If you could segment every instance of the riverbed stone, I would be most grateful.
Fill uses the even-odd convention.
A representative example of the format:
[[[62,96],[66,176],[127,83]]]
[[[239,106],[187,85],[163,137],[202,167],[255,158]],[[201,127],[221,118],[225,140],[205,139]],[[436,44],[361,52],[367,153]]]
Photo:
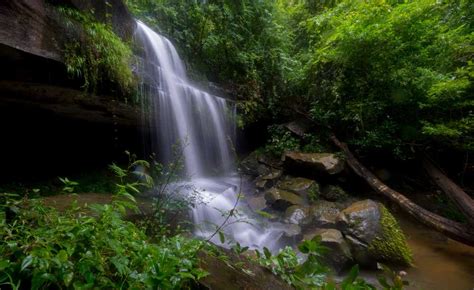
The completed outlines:
[[[281,189],[290,191],[295,193],[310,200],[316,200],[320,193],[320,189],[319,185],[316,181],[309,179],[301,177],[288,177],[278,183],[278,187]]]
[[[301,173],[305,176],[312,175],[310,176],[319,175],[334,175],[339,173],[343,171],[345,163],[343,159],[339,157],[335,154],[329,153],[313,153],[291,152],[286,152],[282,158],[284,165],[285,169],[291,172]]]
[[[274,208],[280,210],[285,210],[289,207],[295,205],[305,205],[305,202],[303,198],[294,193],[274,187],[266,191],[265,196],[266,202]]]
[[[268,167],[265,166],[261,164],[258,160],[259,160],[259,156],[263,154],[263,153],[257,150],[251,153],[246,157],[244,158],[240,164],[240,167],[243,173],[247,174],[251,176],[255,176],[255,177],[262,174],[267,174],[269,171]]]
[[[261,190],[269,188],[277,184],[278,179],[282,176],[282,170],[272,168],[268,168],[268,172],[266,174],[258,176],[255,181],[256,187]]]
[[[359,201],[354,203],[340,213],[337,219],[338,224],[343,230],[345,234],[353,236],[362,242],[366,244],[370,243],[377,235],[381,230],[381,226],[380,221],[381,215],[378,204],[374,201],[369,199],[367,200]]]
[[[251,197],[247,200],[249,207],[255,212],[263,210],[265,207],[266,209],[266,200],[264,196],[262,195],[258,195],[260,196],[255,196]]]
[[[408,265],[412,260],[412,254],[407,244],[406,239],[397,221],[385,207],[381,204],[371,200],[362,200],[354,203],[350,206],[342,211],[337,218],[337,224],[344,234],[351,245],[355,259],[361,264],[373,264],[377,261],[382,261]]]
[[[342,234],[339,230],[335,229],[321,229],[316,233],[316,237],[320,238],[321,245],[325,246],[329,251],[323,255],[323,262],[333,268],[337,273],[344,269],[352,259],[351,251],[349,245],[344,238]]]
[[[322,228],[337,228],[337,219],[340,214],[340,210],[341,210],[340,206],[336,203],[323,200],[319,200],[314,204],[310,207],[310,212],[312,219],[312,225]]]
[[[312,218],[311,214],[310,207],[304,206],[295,205],[290,207],[285,211],[284,221],[287,223],[292,224],[296,224],[302,226],[308,225],[312,223]]]

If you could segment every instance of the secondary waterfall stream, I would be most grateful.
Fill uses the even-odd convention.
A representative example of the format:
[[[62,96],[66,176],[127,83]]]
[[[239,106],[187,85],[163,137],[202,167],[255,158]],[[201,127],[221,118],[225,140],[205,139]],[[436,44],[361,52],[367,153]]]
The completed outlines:
[[[283,229],[277,225],[261,225],[257,216],[253,215],[246,209],[246,205],[238,197],[245,183],[237,174],[233,156],[232,145],[235,139],[235,105],[224,98],[212,95],[198,88],[188,80],[185,67],[174,46],[167,38],[158,34],[139,21],[137,35],[144,48],[144,60],[139,71],[141,78],[147,85],[142,94],[149,96],[143,105],[145,110],[150,112],[154,130],[152,137],[156,151],[164,162],[172,162],[174,157],[173,148],[177,143],[183,151],[185,174],[192,179],[188,182],[193,185],[193,190],[203,202],[196,205],[192,210],[192,214],[196,235],[203,238],[212,237],[211,241],[220,245],[219,235],[213,235],[218,227],[224,223],[222,230],[228,239],[253,248],[261,248],[265,246],[273,250],[279,249],[278,241]],[[236,204],[237,206],[236,214],[228,219],[225,219]]]

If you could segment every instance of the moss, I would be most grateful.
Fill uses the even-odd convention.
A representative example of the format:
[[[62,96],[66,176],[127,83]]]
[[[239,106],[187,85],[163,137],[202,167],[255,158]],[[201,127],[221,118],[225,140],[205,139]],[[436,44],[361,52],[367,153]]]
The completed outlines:
[[[308,198],[311,203],[316,202],[320,197],[320,195],[321,193],[319,184],[316,182],[314,182],[312,186],[310,188],[308,192]]]
[[[379,205],[381,213],[381,222],[382,230],[381,234],[372,241],[369,246],[369,253],[373,256],[380,258],[387,261],[391,261],[402,264],[409,265],[412,263],[412,254],[406,242],[406,238],[397,221],[393,216],[383,205]]]
[[[66,27],[70,28],[80,28],[74,35],[69,36],[70,40],[64,45],[64,60],[69,74],[75,77],[81,78],[84,82],[83,87],[86,91],[95,93],[99,86],[105,86],[109,83],[115,88],[119,89],[122,95],[131,95],[134,85],[133,75],[129,65],[132,57],[132,51],[129,45],[121,40],[122,39],[113,32],[111,25],[97,21],[92,13],[84,13],[72,8],[62,7],[58,7],[58,11],[63,15]],[[69,31],[76,31],[73,29],[69,29]]]
[[[348,194],[339,186],[335,185],[329,185],[325,187],[322,193],[322,196],[328,200],[333,201],[338,201],[345,200],[348,198]]]

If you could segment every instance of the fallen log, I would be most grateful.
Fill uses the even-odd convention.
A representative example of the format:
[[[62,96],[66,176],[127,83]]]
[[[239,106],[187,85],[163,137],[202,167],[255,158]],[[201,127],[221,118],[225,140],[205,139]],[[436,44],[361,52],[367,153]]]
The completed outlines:
[[[427,158],[424,158],[423,163],[424,168],[430,177],[442,190],[453,202],[456,206],[465,216],[467,220],[470,225],[474,226],[474,200],[460,187],[450,179]]]
[[[338,147],[342,150],[346,157],[346,161],[356,174],[363,178],[376,192],[385,196],[397,204],[410,215],[419,221],[435,230],[444,234],[452,239],[471,246],[474,246],[474,229],[467,225],[453,221],[431,212],[416,204],[402,194],[390,188],[381,181],[358,161],[348,148],[347,145],[339,141],[335,136],[331,136],[331,139],[337,147]]]

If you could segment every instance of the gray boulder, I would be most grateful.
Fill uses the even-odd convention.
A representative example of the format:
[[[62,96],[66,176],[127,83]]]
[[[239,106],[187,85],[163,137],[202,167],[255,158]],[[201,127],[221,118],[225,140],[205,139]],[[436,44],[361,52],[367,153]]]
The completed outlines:
[[[288,177],[278,183],[278,188],[296,193],[297,194],[310,200],[316,200],[319,195],[320,191],[319,184],[315,181],[310,179],[299,177],[294,178]]]
[[[305,200],[301,197],[294,193],[274,187],[265,192],[265,196],[266,202],[270,205],[275,209],[281,210],[285,210],[289,207],[295,205],[306,205]]]
[[[333,202],[322,200],[318,200],[315,204],[311,206],[310,213],[312,217],[312,224],[317,227],[322,228],[337,228],[337,219],[340,214],[341,209],[339,205]]]
[[[282,158],[285,169],[290,172],[294,172],[304,174],[304,176],[327,175],[334,175],[339,173],[344,170],[344,160],[334,154],[330,153],[312,153],[290,152],[286,152]]]
[[[323,262],[328,265],[332,268],[338,273],[342,270],[353,260],[349,245],[345,240],[342,234],[339,230],[333,229],[323,229],[316,232],[316,237],[319,237],[322,245],[328,248],[328,252],[324,254],[323,258]]]
[[[287,223],[303,226],[311,224],[312,220],[311,212],[309,207],[295,205],[290,207],[285,211],[284,221]]]

